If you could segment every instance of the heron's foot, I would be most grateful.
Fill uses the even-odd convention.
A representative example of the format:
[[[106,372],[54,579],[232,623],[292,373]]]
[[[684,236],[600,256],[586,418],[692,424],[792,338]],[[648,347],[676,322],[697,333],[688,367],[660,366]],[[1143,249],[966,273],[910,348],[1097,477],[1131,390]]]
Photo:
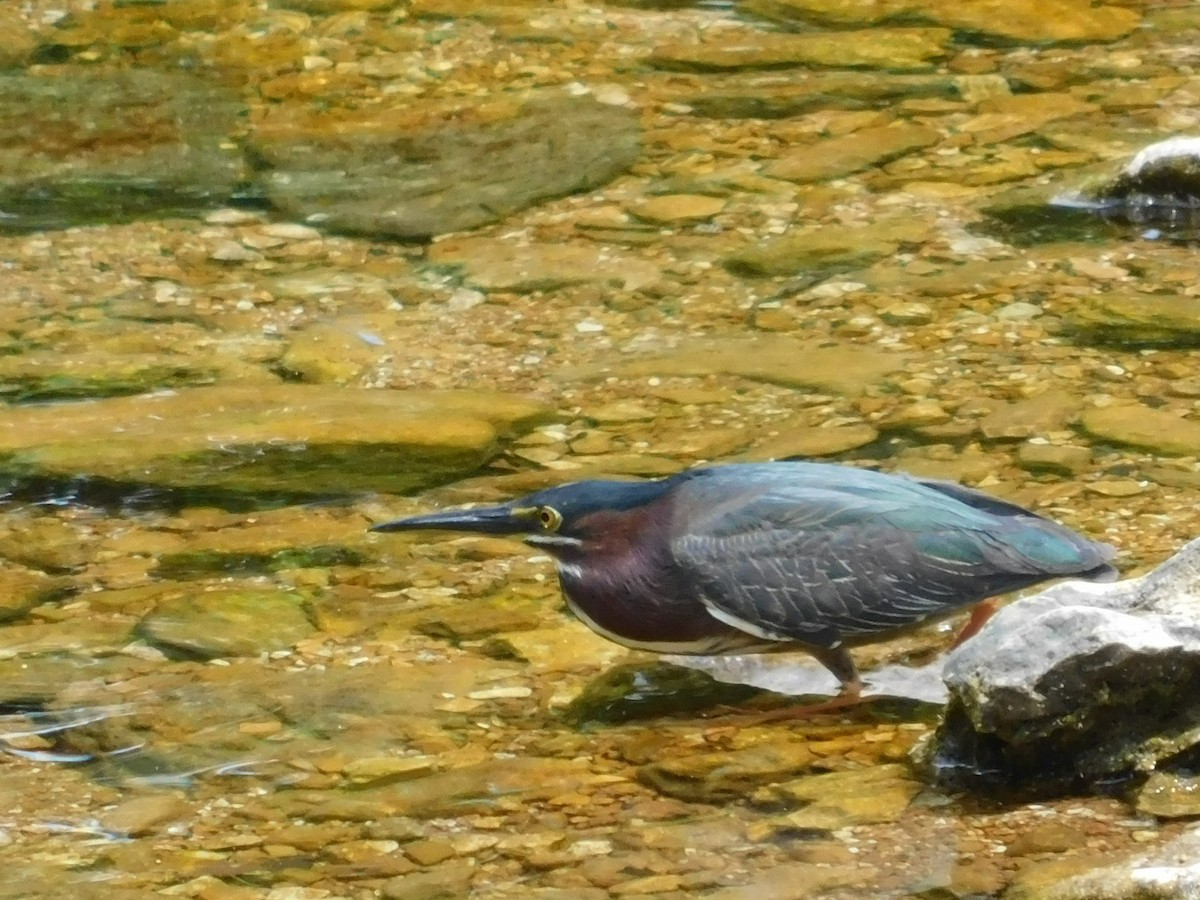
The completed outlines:
[[[950,646],[951,650],[956,648],[974,636],[995,613],[998,608],[997,601],[988,599],[977,604],[971,609],[970,617]]]

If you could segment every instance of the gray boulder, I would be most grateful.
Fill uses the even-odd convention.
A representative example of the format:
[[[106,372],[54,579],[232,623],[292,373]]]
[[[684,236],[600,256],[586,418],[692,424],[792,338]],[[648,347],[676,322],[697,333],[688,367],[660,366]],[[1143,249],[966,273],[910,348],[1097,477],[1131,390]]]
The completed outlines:
[[[1048,793],[1112,784],[1190,763],[1200,742],[1200,540],[1194,540],[1155,570],[1141,577],[1108,584],[1066,582],[1002,609],[977,636],[947,657],[943,676],[950,696],[945,716],[924,755],[939,780],[948,787],[1024,789]]]

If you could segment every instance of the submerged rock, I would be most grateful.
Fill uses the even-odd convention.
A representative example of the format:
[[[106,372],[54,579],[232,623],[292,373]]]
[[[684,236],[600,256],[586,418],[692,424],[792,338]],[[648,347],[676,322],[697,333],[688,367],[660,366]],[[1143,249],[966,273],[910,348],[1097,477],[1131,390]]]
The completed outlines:
[[[1065,329],[1081,342],[1111,345],[1160,347],[1194,347],[1200,345],[1200,299],[1183,294],[1171,295],[1114,292],[1097,294],[1081,299],[1064,318]]]
[[[1157,408],[1142,404],[1127,403],[1086,410],[1079,420],[1085,432],[1098,441],[1146,450],[1160,456],[1192,456],[1200,453],[1200,422],[1185,418],[1167,409]]]
[[[737,705],[760,693],[759,689],[746,685],[723,683],[705,673],[664,662],[637,662],[613,667],[588,683],[566,708],[564,714],[567,721],[577,726],[593,723],[614,723],[643,718],[680,713],[689,713],[721,704]]]
[[[871,167],[878,166],[916,150],[922,149],[936,143],[941,137],[936,130],[913,124],[865,128],[847,135],[838,136],[800,147],[766,168],[764,173],[771,177],[802,183],[827,181]]]
[[[798,34],[751,33],[740,41],[724,36],[723,40],[705,44],[675,44],[660,46],[649,58],[649,63],[658,68],[699,72],[808,66],[881,68],[896,71],[930,69],[933,60],[945,57],[951,33],[944,29],[902,29],[837,32],[813,32]]]
[[[790,276],[805,272],[813,272],[824,275],[867,267],[881,259],[891,256],[902,246],[919,246],[929,239],[932,230],[918,219],[884,221],[868,225],[833,225],[799,230],[737,251],[723,261],[724,268],[735,274],[750,277]]]
[[[139,626],[140,634],[153,643],[173,651],[200,658],[254,655],[288,648],[314,633],[307,610],[307,601],[298,594],[269,590],[236,590],[201,591],[168,601],[143,619]]]
[[[1062,0],[1054,5],[1052,15],[1036,0],[962,0],[947,4],[939,0],[867,0],[861,3],[842,0],[743,0],[739,9],[785,24],[815,24],[827,26],[869,26],[891,21],[939,25],[951,28],[963,35],[979,37],[990,42],[996,40],[1047,44],[1114,41],[1133,31],[1140,21],[1140,14],[1117,6],[1097,6],[1085,0]]]
[[[956,788],[1014,788],[1051,793],[1190,766],[1200,744],[1200,543],[1197,539],[1148,575],[1106,585],[1067,582],[1003,608],[976,637],[947,657],[944,678],[951,696],[945,717],[925,755],[940,781]]]
[[[1031,900],[1161,900],[1185,900],[1200,896],[1200,829],[1193,828],[1168,843],[1087,871],[1024,887],[1019,891],[1009,891],[1006,896],[1013,894]]]
[[[781,782],[811,770],[818,757],[802,740],[669,758],[642,766],[638,771],[638,779],[663,794],[690,801],[712,803],[738,799],[765,785]]]
[[[69,225],[120,220],[143,215],[167,215],[213,207],[228,200],[241,178],[242,160],[229,141],[244,108],[233,92],[193,77],[144,69],[105,71],[90,69],[76,77],[45,77],[20,74],[0,77],[0,130],[6,137],[0,152],[0,226],[7,229],[61,228]]]
[[[36,569],[28,569],[20,565],[5,564],[0,566],[0,622],[7,622],[21,618],[41,603],[61,597],[72,589],[68,579],[54,577]]]
[[[281,210],[335,231],[420,240],[451,231],[467,230],[504,217],[543,200],[595,188],[628,168],[640,155],[640,129],[635,112],[590,98],[556,92],[500,96],[475,105],[403,106],[391,110],[303,112],[283,108],[255,130],[249,142],[268,199]]]
[[[819,109],[859,109],[865,107],[890,107],[905,99],[938,97],[949,99],[959,94],[953,77],[940,74],[899,74],[874,71],[869,79],[852,72],[789,70],[765,73],[754,71],[723,75],[706,75],[702,85],[685,82],[669,92],[675,102],[689,107],[695,115],[717,118],[784,118]]]
[[[874,348],[797,339],[788,335],[764,334],[746,338],[739,336],[691,340],[669,353],[623,361],[613,368],[601,367],[593,374],[599,377],[614,373],[628,377],[651,376],[670,377],[707,376],[718,372],[760,382],[798,389],[809,389],[855,397],[887,381],[888,377],[902,370],[909,360],[905,354],[880,352]]]
[[[907,767],[897,764],[886,764],[880,766],[810,775],[766,787],[756,791],[752,798],[757,805],[771,807],[800,808],[788,815],[772,820],[772,824],[781,831],[829,831],[860,824],[896,821],[921,789],[921,784],[913,778]]]
[[[0,477],[57,481],[86,478],[158,488],[252,496],[258,494],[322,495],[369,490],[401,493],[479,468],[499,450],[501,440],[552,419],[552,411],[541,402],[492,392],[352,390],[333,387],[278,384],[241,387],[226,385],[78,403],[10,409],[0,426]]]

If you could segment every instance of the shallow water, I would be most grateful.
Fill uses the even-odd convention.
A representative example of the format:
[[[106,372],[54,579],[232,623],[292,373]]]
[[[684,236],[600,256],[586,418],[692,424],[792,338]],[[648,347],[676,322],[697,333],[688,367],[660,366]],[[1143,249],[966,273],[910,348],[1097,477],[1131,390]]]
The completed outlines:
[[[139,114],[54,123],[15,109],[0,168],[18,181],[33,158],[67,159],[85,175],[3,195],[6,214],[52,216],[3,234],[0,468],[9,491],[0,511],[0,894],[5,896],[374,897],[989,897],[1169,839],[1182,825],[1138,816],[1122,796],[1043,799],[947,796],[906,762],[936,717],[936,659],[953,632],[948,625],[856,653],[891,700],[801,722],[753,724],[726,707],[778,705],[604,642],[566,614],[548,560],[516,541],[368,534],[371,523],[449,503],[493,501],[585,475],[658,476],[701,462],[807,456],[965,481],[1117,545],[1125,574],[1151,566],[1200,531],[1196,250],[1089,219],[1040,218],[1043,199],[1117,165],[1144,143],[1196,129],[1198,19],[1190,8],[1134,1],[1093,16],[1014,14],[1019,34],[963,19],[865,23],[840,3],[788,34],[780,4],[621,5],[336,1],[269,4],[177,0],[162,4],[26,5],[3,30],[0,57],[11,75],[85,86],[131,68],[190,73],[229,92],[246,113],[185,101],[153,79],[136,85]],[[418,126],[434,159],[511,112],[471,113],[479,98],[558,86],[620,114],[560,104],[555,115],[616,158],[640,131],[635,161],[620,175],[432,242],[400,242],[375,219],[272,212],[296,201],[248,180],[305,144]],[[197,145],[215,154],[202,185],[171,186],[166,202],[129,220],[117,199],[138,178],[170,180]],[[720,678],[820,694],[807,658],[712,662]],[[479,195],[521,166],[522,153],[474,161],[460,179]],[[590,185],[595,161],[549,159]]]

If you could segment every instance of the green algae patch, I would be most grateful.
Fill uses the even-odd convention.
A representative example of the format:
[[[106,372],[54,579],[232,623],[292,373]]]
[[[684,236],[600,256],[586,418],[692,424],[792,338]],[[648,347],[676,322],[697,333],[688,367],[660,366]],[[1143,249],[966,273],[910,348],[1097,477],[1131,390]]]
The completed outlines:
[[[130,397],[10,409],[0,424],[0,473],[16,481],[93,479],[165,489],[194,490],[238,495],[289,494],[297,496],[341,495],[363,491],[404,493],[477,471],[499,452],[505,440],[555,418],[552,409],[538,401],[492,392],[358,390],[334,386],[272,385],[202,387]]]

